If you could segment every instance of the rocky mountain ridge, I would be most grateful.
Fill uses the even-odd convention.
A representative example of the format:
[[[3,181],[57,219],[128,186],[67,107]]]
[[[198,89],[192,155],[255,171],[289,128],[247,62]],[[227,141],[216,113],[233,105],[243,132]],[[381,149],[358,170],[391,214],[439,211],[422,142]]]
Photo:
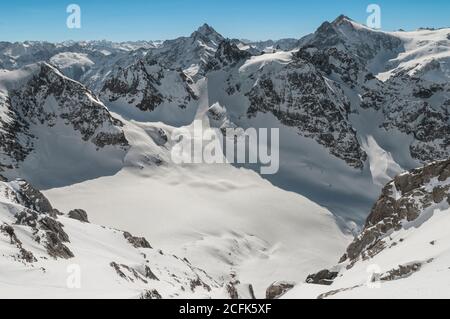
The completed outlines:
[[[56,68],[46,63],[42,62],[17,71],[11,71],[0,75],[0,106],[2,114],[1,122],[2,130],[0,134],[2,142],[1,174],[10,178],[21,177],[27,166],[41,165],[45,167],[57,159],[63,148],[70,148],[73,152],[77,146],[83,149],[89,159],[89,149],[96,153],[104,151],[114,153],[116,157],[123,157],[127,151],[129,145],[122,128],[123,122],[111,116],[107,109],[90,90],[79,83],[66,77]],[[39,184],[41,176],[32,181]],[[51,136],[57,140],[53,146]],[[30,171],[27,175],[40,175]],[[54,166],[52,174],[58,174]],[[67,145],[63,140],[70,141]]]
[[[390,297],[421,296],[427,298],[437,294],[423,292],[433,286],[433,291],[439,291],[441,297],[448,294],[446,275],[450,253],[447,240],[448,236],[445,230],[448,226],[450,207],[450,159],[432,163],[423,167],[399,175],[384,187],[382,194],[374,205],[362,231],[348,247],[338,265],[311,275],[306,280],[306,284],[301,285],[286,294],[286,298],[305,293],[311,297],[326,298],[353,298]]]

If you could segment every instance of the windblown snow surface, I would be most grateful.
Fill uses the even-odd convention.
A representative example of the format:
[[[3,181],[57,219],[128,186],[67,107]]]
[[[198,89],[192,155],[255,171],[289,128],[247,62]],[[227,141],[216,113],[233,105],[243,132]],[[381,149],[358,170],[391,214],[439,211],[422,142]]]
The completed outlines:
[[[236,274],[240,282],[253,285],[256,297],[264,298],[266,287],[281,277],[297,282],[310,272],[336,259],[349,240],[338,227],[334,218],[330,212],[299,195],[276,188],[253,171],[234,167],[228,164],[206,165],[194,164],[178,165],[172,164],[167,151],[159,149],[151,137],[151,132],[161,129],[169,133],[176,128],[158,123],[147,124],[129,121],[124,129],[132,147],[125,160],[126,166],[114,176],[104,177],[62,188],[48,190],[44,192],[55,206],[66,212],[74,207],[85,209],[95,223],[128,230],[136,235],[143,236],[159,247],[178,256],[185,257],[193,264],[204,269],[219,282],[225,282]],[[153,164],[155,157],[163,161],[159,166]]]

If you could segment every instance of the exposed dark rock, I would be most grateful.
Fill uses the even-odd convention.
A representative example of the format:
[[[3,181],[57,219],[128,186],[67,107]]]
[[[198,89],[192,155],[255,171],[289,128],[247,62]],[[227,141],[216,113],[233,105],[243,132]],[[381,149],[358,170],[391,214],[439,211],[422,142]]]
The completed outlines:
[[[253,285],[250,284],[248,287],[250,295],[251,300],[252,299],[256,299],[256,297],[254,291]]]
[[[403,51],[402,41],[397,37],[388,34],[366,30],[356,29],[349,18],[340,18],[331,23],[327,22],[323,23],[313,35],[303,41],[299,51],[294,54],[294,58],[305,61],[311,64],[325,76],[333,74],[332,80],[359,92],[362,100],[360,104],[361,108],[371,108],[381,111],[384,116],[384,122],[379,126],[387,131],[398,130],[415,138],[410,146],[410,152],[412,157],[426,163],[436,160],[444,160],[450,156],[450,130],[448,106],[445,101],[448,97],[449,87],[448,83],[444,84],[433,83],[419,76],[415,78],[407,72],[399,72],[386,81],[380,81],[368,70],[370,61],[380,52],[389,52],[394,56]],[[421,72],[429,70],[440,70],[440,62],[431,60]],[[443,97],[436,99],[429,99],[439,92]],[[349,42],[349,38],[358,40]]]
[[[143,293],[141,294],[140,299],[162,299],[162,297],[157,290],[153,289],[151,290],[147,290]]]
[[[423,99],[427,99],[433,96],[433,91],[429,89],[425,88],[419,88],[419,90],[415,91],[412,96]]]
[[[10,92],[11,98],[11,106],[15,109],[20,110],[19,114],[21,119],[27,119],[27,124],[44,125],[51,127],[56,124],[58,118],[65,122],[66,125],[71,125],[75,131],[78,131],[81,135],[82,140],[86,141],[90,141],[100,148],[106,145],[116,145],[127,150],[128,143],[125,138],[121,129],[123,123],[113,117],[102,103],[96,99],[95,95],[80,83],[71,80],[61,75],[55,67],[45,63],[41,63],[39,72],[29,80],[27,84],[17,90]],[[51,110],[45,107],[46,100],[51,97],[54,98],[57,104],[57,110]],[[111,128],[106,132],[101,129],[109,127]],[[33,143],[30,139],[28,144]]]
[[[156,128],[152,130],[148,130],[147,132],[149,135],[158,146],[162,146],[166,145],[169,139],[167,134],[165,130],[161,128]]]
[[[338,294],[342,292],[350,291],[357,288],[361,287],[361,285],[357,285],[352,287],[339,289],[330,291],[326,293],[324,293],[318,296],[317,299],[325,299],[331,296],[337,295]]]
[[[193,293],[197,287],[203,287],[205,290],[210,291],[211,291],[211,287],[207,284],[202,281],[200,277],[196,276],[198,277],[194,280],[191,280],[190,283],[190,288]]]
[[[78,220],[85,223],[89,223],[87,212],[81,209],[76,209],[74,210],[73,210],[68,213],[68,217],[74,219]]]
[[[239,299],[239,295],[236,286],[237,283],[233,283],[231,282],[227,284],[225,288],[226,288],[226,291],[230,299],[236,300]]]
[[[310,284],[327,285],[331,285],[338,274],[338,272],[333,272],[326,269],[315,274],[309,275],[306,280],[306,282]]]
[[[145,277],[149,279],[159,281],[158,277],[154,274],[150,268],[151,267],[145,266]]]
[[[422,267],[422,263],[411,263],[413,264],[403,265],[399,265],[399,267],[391,270],[381,276],[380,275],[380,280],[383,281],[391,281],[406,278],[419,271],[420,271],[421,267]]]
[[[2,225],[1,227],[0,225],[0,230],[5,233],[10,237],[11,244],[19,243],[20,242],[17,238],[15,234],[14,228],[8,225]]]
[[[16,220],[16,224],[21,225],[25,225],[34,228],[38,227],[37,226],[38,218],[39,214],[34,211],[29,209],[26,209],[15,215]]]
[[[34,256],[32,252],[25,249],[21,247],[20,250],[20,259],[21,259],[28,263],[32,263],[37,262],[37,260]]]
[[[47,232],[46,235],[46,245],[47,251],[49,255],[55,258],[60,258],[69,259],[74,257],[74,255],[67,246],[64,245],[59,237],[57,233],[51,232]]]
[[[362,149],[357,139],[356,132],[348,118],[350,111],[350,103],[338,86],[330,88],[331,84],[327,82],[320,70],[301,58],[298,58],[284,67],[284,69],[276,74],[263,73],[252,89],[246,94],[251,104],[246,114],[250,117],[254,117],[259,112],[272,114],[284,125],[297,128],[298,134],[304,137],[313,139],[328,149],[331,154],[343,160],[349,165],[359,169],[363,168],[367,155]]]
[[[267,288],[266,293],[266,299],[277,299],[293,288],[294,288],[295,284],[294,283],[281,281],[282,282],[276,282]]]
[[[144,268],[146,273],[141,273],[137,270],[134,268],[124,264],[119,264],[115,262],[111,262],[110,265],[116,272],[120,277],[128,281],[133,282],[136,280],[140,281],[146,284],[149,282],[144,278],[148,275],[147,271],[150,269]],[[124,270],[131,274],[133,276],[129,276],[125,274]],[[153,280],[158,280],[155,276],[156,279]]]
[[[374,206],[367,220],[363,230],[348,247],[345,255],[340,261],[350,260],[349,268],[360,258],[365,259],[373,257],[386,248],[385,239],[391,232],[400,230],[404,224],[417,220],[421,213],[426,208],[440,203],[444,200],[450,198],[450,159],[448,160],[435,162],[431,164],[398,176],[390,183],[385,186],[380,197]],[[441,183],[430,188],[430,183],[433,180]]]
[[[46,235],[46,239],[45,244],[49,255],[55,258],[62,258],[66,259],[73,258],[74,254],[70,250],[64,243],[70,242],[69,237],[63,229],[63,225],[61,223],[50,217],[46,216],[39,220],[40,229],[44,230]]]
[[[445,91],[445,86],[440,85],[428,84],[421,80],[399,75],[385,82],[375,80],[375,85],[370,88],[363,87],[361,107],[379,110],[384,114],[384,120],[380,127],[387,131],[394,130],[398,130],[415,138],[410,145],[410,152],[412,157],[419,160],[425,164],[437,160],[446,160],[450,155],[450,129],[448,107],[439,99],[428,99],[438,92],[445,96],[441,91]]]
[[[214,70],[218,70],[222,68],[230,66],[230,67],[234,66],[240,62],[242,62],[246,60],[252,56],[249,52],[241,50],[237,47],[237,45],[230,40],[225,40],[220,43],[218,48],[215,54],[214,58],[209,61],[206,67],[206,71]]]
[[[185,108],[190,101],[199,99],[190,86],[191,79],[181,70],[177,70],[173,69],[169,70],[149,56],[148,59],[140,60],[126,68],[120,68],[116,74],[112,74],[106,81],[102,89],[102,96],[112,102],[121,99],[143,111],[152,111],[165,102],[173,102],[176,100],[180,108]],[[160,88],[161,82],[168,73],[175,74],[179,79],[179,83],[183,88],[184,97],[174,97],[164,95]],[[150,66],[153,71],[149,71]]]
[[[147,248],[151,249],[152,248],[149,242],[143,237],[137,237],[133,236],[129,233],[128,232],[124,232],[123,234],[126,239],[136,248]]]
[[[432,196],[434,203],[439,204],[437,203],[441,203],[444,199],[448,197],[449,191],[448,187],[437,186],[439,187],[435,187],[432,192]]]
[[[21,180],[16,183],[19,185],[20,189],[19,191],[21,203],[23,206],[36,211],[36,212],[45,214],[45,213],[49,214],[53,213],[54,210],[48,199],[38,190],[33,187],[32,185],[25,181]]]
[[[120,265],[115,262],[111,262],[110,265],[116,272],[121,278],[126,279],[128,278],[125,274],[121,269]]]
[[[70,242],[69,237],[65,232],[63,229],[63,224],[50,217],[46,216],[39,220],[40,228],[48,232],[55,234],[58,239],[62,242]]]
[[[93,138],[92,142],[97,146],[100,148],[104,148],[105,146],[112,145],[120,145],[124,147],[128,146],[129,145],[124,133],[123,132],[119,133],[112,133],[100,132]]]
[[[10,237],[10,241],[11,245],[15,245],[19,250],[19,259],[24,261],[27,263],[32,263],[37,261],[38,260],[34,257],[33,253],[23,248],[22,242],[18,239],[12,226],[5,224],[0,226],[0,232],[2,232],[6,234]]]
[[[4,114],[0,119],[0,126],[2,129],[0,132],[0,149],[1,151],[0,172],[9,169],[17,168],[19,163],[23,161],[30,153],[33,150],[32,145],[34,137],[31,133],[28,132],[29,125],[26,120],[11,103],[10,97],[3,98],[0,94],[0,105],[2,105]],[[21,141],[26,141],[26,143],[22,143]]]
[[[45,246],[49,255],[55,258],[63,258],[68,259],[74,257],[74,255],[64,243],[70,242],[69,237],[63,229],[63,225],[49,215],[40,215],[34,211],[30,210],[24,210],[16,215],[16,224],[29,226],[34,229],[36,233],[43,231],[45,240],[43,243]],[[41,243],[41,238],[38,234],[35,238],[35,242]]]

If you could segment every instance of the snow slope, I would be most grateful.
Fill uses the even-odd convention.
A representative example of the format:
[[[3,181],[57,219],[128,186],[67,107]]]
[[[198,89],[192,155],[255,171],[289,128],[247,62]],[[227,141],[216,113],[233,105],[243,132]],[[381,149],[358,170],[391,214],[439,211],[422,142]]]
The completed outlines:
[[[29,134],[32,147],[23,159],[18,157],[12,169],[6,167],[3,173],[9,178],[24,177],[45,188],[70,185],[66,187],[48,190],[44,192],[57,207],[67,213],[75,207],[87,210],[93,222],[118,229],[126,229],[147,238],[162,248],[207,269],[221,285],[237,278],[244,285],[253,285],[256,296],[263,296],[268,285],[282,276],[296,281],[317,267],[324,266],[336,258],[347,242],[330,212],[299,195],[276,188],[253,171],[234,167],[228,164],[185,166],[175,165],[171,158],[171,150],[175,142],[169,139],[173,132],[182,129],[159,123],[147,123],[128,120],[117,115],[111,115],[92,93],[80,84],[65,77],[54,67],[44,63],[16,71],[9,71],[0,82],[6,96],[3,107],[17,121],[31,118],[24,112],[30,112],[40,119],[25,126],[24,132]],[[208,98],[202,98],[198,115],[209,126],[205,111],[209,109]],[[120,138],[95,139],[102,132],[118,134]],[[113,171],[106,170],[107,162],[115,163]],[[4,135],[16,144],[14,135]],[[88,118],[82,111],[94,112]],[[68,143],[64,138],[70,138],[72,142]]]
[[[236,168],[228,164],[179,166],[170,163],[170,157],[163,153],[158,156],[163,162],[158,166],[146,164],[141,155],[146,145],[151,145],[151,134],[147,136],[149,144],[141,144],[144,140],[139,135],[155,131],[155,127],[163,130],[170,136],[171,127],[157,123],[149,124],[130,122],[124,127],[127,138],[132,146],[125,162],[134,162],[133,166],[126,167],[114,176],[100,178],[62,188],[48,190],[44,192],[56,206],[66,211],[74,204],[89,211],[93,222],[128,229],[136,234],[142,235],[166,251],[185,257],[194,264],[205,269],[219,282],[226,282],[236,276],[242,284],[252,284],[257,297],[263,297],[267,287],[281,276],[296,282],[318,265],[324,265],[338,256],[348,240],[340,231],[331,213],[299,195],[278,189],[252,171]],[[136,168],[137,161],[143,166]],[[170,142],[164,146],[170,148]]]
[[[389,60],[385,71],[378,74],[377,77],[384,81],[395,75],[403,72],[409,75],[424,78],[431,81],[440,82],[447,82],[450,75],[450,50],[449,52],[450,41],[449,36],[450,32],[450,28],[445,28],[436,30],[422,30],[407,32],[392,32],[390,34],[402,40],[404,49],[398,56]]]
[[[194,298],[227,297],[225,287],[215,281],[202,270],[193,266],[188,261],[151,247],[145,239],[134,237],[129,233],[108,227],[100,226],[60,215],[39,192],[33,189],[25,182],[20,180],[7,183],[0,181],[0,268],[0,299],[19,298],[62,298],[66,299],[87,298],[120,298],[124,299],[137,298]]]

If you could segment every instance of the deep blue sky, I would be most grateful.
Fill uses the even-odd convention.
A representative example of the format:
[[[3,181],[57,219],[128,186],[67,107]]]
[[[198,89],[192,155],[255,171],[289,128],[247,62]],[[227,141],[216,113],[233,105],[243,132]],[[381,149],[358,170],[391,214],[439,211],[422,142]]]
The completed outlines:
[[[324,20],[332,20],[342,13],[347,15],[357,21],[365,23],[367,16],[366,9],[368,4],[373,3],[380,4],[382,11],[382,30],[395,30],[401,28],[409,30],[421,27],[450,27],[450,0],[373,0],[369,1],[355,0],[227,0],[76,0],[69,1],[61,0],[0,0],[0,41],[46,40],[50,41],[103,39],[119,41],[128,40],[146,40],[169,39],[184,35],[188,35],[202,24],[206,22],[226,37],[258,40],[291,37],[297,38],[314,31]],[[82,10],[82,28],[78,30],[66,28],[66,6],[71,3],[79,4]]]

